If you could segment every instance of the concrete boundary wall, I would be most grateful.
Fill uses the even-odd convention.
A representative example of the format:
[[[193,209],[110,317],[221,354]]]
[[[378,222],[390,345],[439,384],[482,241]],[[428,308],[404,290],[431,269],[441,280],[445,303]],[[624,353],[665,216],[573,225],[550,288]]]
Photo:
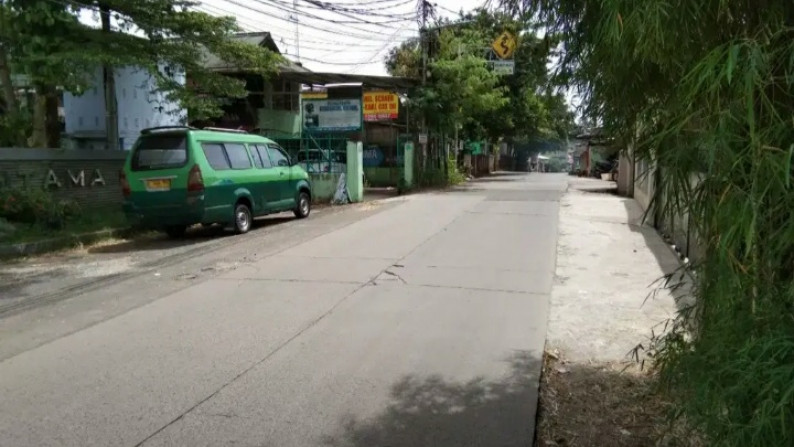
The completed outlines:
[[[660,216],[654,208],[653,201],[657,194],[656,187],[656,166],[652,161],[644,160],[636,160],[633,169],[634,180],[633,187],[627,192],[620,191],[621,195],[632,195],[646,214],[646,221],[654,226],[663,234],[669,237],[671,243],[675,244],[680,253],[691,260],[696,261],[702,258],[703,252],[699,242],[699,238],[688,213],[680,213],[670,216]],[[700,174],[692,174],[690,180],[693,190],[702,179]],[[666,200],[665,193],[655,199],[662,203]]]
[[[0,148],[0,187],[23,188],[40,188],[51,192],[59,198],[74,200],[87,208],[105,206],[121,205],[122,199],[119,177],[119,173],[128,155],[128,151],[107,151],[13,148]]]

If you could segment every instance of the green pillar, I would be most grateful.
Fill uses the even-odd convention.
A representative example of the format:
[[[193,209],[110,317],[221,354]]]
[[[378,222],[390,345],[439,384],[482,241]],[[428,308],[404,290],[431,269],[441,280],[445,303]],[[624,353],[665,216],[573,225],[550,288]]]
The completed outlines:
[[[409,188],[413,186],[414,178],[414,154],[415,156],[414,146],[413,142],[406,142],[404,148],[404,176],[403,176],[406,188]]]
[[[363,142],[347,141],[347,157],[346,164],[347,168],[346,177],[346,182],[349,198],[351,202],[360,202],[363,198]]]

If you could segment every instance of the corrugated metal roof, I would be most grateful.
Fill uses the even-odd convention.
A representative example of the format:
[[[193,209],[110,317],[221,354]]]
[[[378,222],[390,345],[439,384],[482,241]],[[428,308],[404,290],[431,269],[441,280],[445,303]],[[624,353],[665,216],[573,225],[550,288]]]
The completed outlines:
[[[380,88],[392,91],[404,91],[419,85],[421,81],[418,79],[401,77],[379,76],[361,75],[337,73],[297,72],[291,72],[282,70],[281,75],[284,79],[307,84],[323,85],[336,84],[361,84],[366,87]]]
[[[276,53],[281,54],[279,49],[269,32],[256,32],[252,33],[243,33],[237,34],[231,38],[239,42],[267,48]],[[240,68],[223,60],[223,59],[213,54],[208,51],[204,51],[204,67],[210,70],[223,72],[232,71],[239,71]],[[311,71],[285,58],[279,66],[280,71],[299,73],[307,73]]]

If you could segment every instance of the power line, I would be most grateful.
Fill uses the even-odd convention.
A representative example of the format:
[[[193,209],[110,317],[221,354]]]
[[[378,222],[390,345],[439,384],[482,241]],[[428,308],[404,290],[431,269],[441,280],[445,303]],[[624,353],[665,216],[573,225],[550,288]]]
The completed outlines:
[[[357,1],[349,2],[337,1],[333,2],[334,5],[341,6],[355,5],[356,6],[375,6],[378,8],[390,8],[405,4],[412,3],[414,0],[373,0],[371,1],[365,1],[367,2]],[[393,2],[400,2],[393,5],[379,6]]]
[[[373,62],[389,45],[389,43],[386,43],[383,47],[376,52],[370,59],[370,62]],[[397,33],[396,31],[391,37],[394,37]],[[355,71],[358,69],[356,68],[355,68],[351,71]]]
[[[293,31],[270,24],[266,24],[255,19],[240,16],[236,13],[220,7],[208,4],[201,4],[197,9],[202,12],[212,15],[224,15],[234,18],[240,23],[249,26],[253,31],[269,32],[275,39],[295,41],[294,36],[289,36]],[[337,44],[350,45],[356,43],[351,41],[345,42],[325,40],[307,40],[301,39],[301,42],[315,43],[320,44]],[[358,44],[367,47],[377,47],[377,44]],[[284,33],[283,35],[277,35],[272,32],[277,31]]]
[[[327,61],[311,58],[304,58],[306,60],[327,65],[352,66],[357,66],[370,65],[376,62],[373,60],[388,47],[390,43],[398,43],[393,40],[398,33],[402,31],[405,27],[400,27],[385,40],[385,44],[378,49],[371,58],[366,61],[360,62],[341,62]],[[109,12],[100,11],[96,6],[78,2],[75,0],[47,0],[66,6],[77,6],[80,8],[110,15]],[[243,5],[233,0],[225,0],[240,7],[262,14],[267,14],[266,12]],[[201,4],[200,7],[207,7],[219,10],[228,13],[232,12],[212,5]],[[329,30],[317,29],[337,34],[346,35],[333,30]],[[366,36],[361,38],[372,40],[372,36]],[[198,11],[207,14],[207,11]],[[283,21],[288,19],[279,18]],[[236,14],[233,18],[237,19]],[[257,28],[257,25],[252,28]],[[355,46],[355,43],[350,44]]]
[[[318,59],[306,58],[304,57],[303,59],[315,62],[329,65],[356,66],[370,65],[376,63],[375,59],[393,42],[388,42],[384,45],[377,51],[368,60],[361,62],[331,62],[319,60]],[[392,36],[397,33],[393,33]]]
[[[317,51],[324,52],[317,57],[323,57],[350,51],[351,47],[357,47],[378,48],[372,59],[376,58],[390,42],[386,42],[386,45],[374,44],[361,44],[354,42],[339,42],[317,41],[309,41],[312,42],[330,45],[341,45],[345,48],[333,48],[308,45],[304,45],[305,40],[301,40],[301,48],[307,49],[313,51]],[[249,24],[248,26],[257,31],[267,31],[260,28],[259,25],[253,26]],[[290,46],[297,46],[292,43],[281,42],[285,45]],[[320,61],[317,59],[313,59],[310,58],[306,60]],[[282,37],[278,39],[283,40],[286,38]],[[205,8],[211,5],[204,5]],[[289,56],[297,56],[293,54]]]
[[[318,9],[335,12],[339,14],[346,13],[366,16],[369,17],[382,17],[395,19],[401,21],[406,21],[416,19],[416,13],[383,13],[384,9],[392,8],[408,4],[413,2],[413,0],[405,0],[402,2],[385,8],[380,6],[376,9],[362,9],[339,7],[338,5],[317,0],[302,0],[310,5],[302,6],[305,8]],[[348,17],[357,18],[349,14]]]
[[[442,5],[438,3],[434,3],[434,6],[446,11],[455,15],[461,15],[461,12],[463,11],[455,11]]]
[[[282,40],[287,40],[294,41],[294,37],[290,37],[291,31],[285,29],[268,23],[267,29],[263,29],[263,26],[259,24],[254,24],[255,19],[247,19],[248,26],[256,30],[261,30],[270,32],[277,30],[284,34],[278,37]],[[382,42],[385,40],[371,36],[363,36],[356,34],[345,33],[340,31],[319,28],[315,28],[308,24],[303,24],[303,26],[323,32],[334,34],[335,37],[346,36],[361,39],[366,39],[372,42]],[[331,44],[346,45],[354,45],[370,47],[378,46],[371,43],[362,44],[355,42],[344,42],[325,40],[305,40],[305,42],[314,43],[325,45]],[[222,13],[234,16],[239,14],[214,5],[204,4],[201,7],[210,8],[220,11]],[[262,10],[251,9],[251,11],[260,14],[265,14]],[[281,20],[288,21],[288,20],[277,17]]]
[[[307,61],[319,63],[327,65],[345,66],[349,66],[368,65],[376,62],[343,62],[325,61],[308,57],[303,56],[302,59]]]
[[[348,28],[353,30],[365,32],[371,32],[368,30],[352,26],[354,24],[364,24],[381,26],[387,28],[394,28],[381,23],[362,21],[352,21],[338,20],[326,18],[307,12],[294,9],[291,7],[284,7],[276,0],[247,0],[249,1],[273,7],[282,11],[293,14],[299,14],[314,19],[329,23],[340,25],[344,25]],[[235,3],[234,0],[226,0],[230,2]]]
[[[366,63],[368,63],[382,53],[383,49],[387,47],[392,43],[397,43],[403,41],[400,39],[395,42],[396,35],[406,27],[404,25],[396,30],[387,39],[383,40],[384,44],[382,45],[378,45],[378,50],[376,50],[374,56],[367,61]],[[373,47],[377,45],[369,44],[363,44],[355,42],[339,42],[317,41],[311,41],[315,43],[327,45],[332,44],[343,45],[349,48],[356,47]],[[303,47],[315,51],[319,51],[326,50],[326,54],[329,53],[334,54],[349,50],[346,48],[327,51],[328,47],[320,48],[313,46],[305,46]],[[364,63],[363,62],[337,63],[335,62],[331,65],[339,65],[350,66]],[[320,63],[328,63],[328,61],[324,61],[316,58],[309,58],[305,60],[314,61]],[[284,40],[296,40],[287,36],[281,36],[282,44]],[[220,9],[228,13],[232,13],[231,11],[212,6],[216,9]],[[367,40],[379,40],[368,36]],[[255,28],[261,28],[258,24]]]
[[[374,33],[372,34],[367,34],[355,33],[345,30],[335,29],[331,29],[327,27],[321,27],[316,24],[310,24],[305,22],[301,22],[301,25],[314,30],[338,36],[344,36],[367,40],[383,41],[382,38],[378,38],[374,31],[355,28],[348,26],[345,28],[350,28],[367,33]],[[234,0],[222,0],[225,2],[255,13],[264,15],[274,19],[284,21],[289,23],[293,23],[291,20],[283,18],[273,14],[272,12],[250,6]],[[261,1],[256,3],[264,5]]]

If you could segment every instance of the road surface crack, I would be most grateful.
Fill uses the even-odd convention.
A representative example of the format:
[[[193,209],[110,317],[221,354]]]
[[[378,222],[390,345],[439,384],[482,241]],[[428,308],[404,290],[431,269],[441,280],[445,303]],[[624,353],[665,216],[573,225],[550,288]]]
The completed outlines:
[[[385,270],[384,273],[394,277],[398,279],[401,283],[406,284],[408,284],[407,281],[398,274],[389,270]]]

